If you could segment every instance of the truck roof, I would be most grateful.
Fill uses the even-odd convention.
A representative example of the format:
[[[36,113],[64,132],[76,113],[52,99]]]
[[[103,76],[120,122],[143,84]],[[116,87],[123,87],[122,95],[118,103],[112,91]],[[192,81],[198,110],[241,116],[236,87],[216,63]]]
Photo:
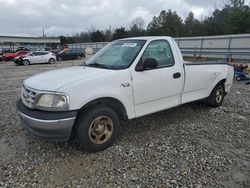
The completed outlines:
[[[168,36],[147,36],[143,37],[138,37],[124,38],[119,40],[150,40],[165,39],[172,39],[172,37]]]

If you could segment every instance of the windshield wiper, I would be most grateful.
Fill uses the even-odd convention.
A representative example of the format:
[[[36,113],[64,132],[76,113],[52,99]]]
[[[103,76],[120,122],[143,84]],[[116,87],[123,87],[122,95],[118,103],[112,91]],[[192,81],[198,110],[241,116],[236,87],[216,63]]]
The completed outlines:
[[[86,64],[87,66],[94,67],[103,68],[107,68],[107,66],[103,64],[96,63],[92,63],[90,64]]]

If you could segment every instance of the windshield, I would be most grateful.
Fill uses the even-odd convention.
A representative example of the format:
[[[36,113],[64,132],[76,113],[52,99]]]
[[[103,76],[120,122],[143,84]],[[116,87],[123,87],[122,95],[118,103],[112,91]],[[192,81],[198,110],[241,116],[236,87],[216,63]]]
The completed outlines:
[[[106,46],[102,49],[96,54],[88,60],[86,61],[86,65],[89,66],[101,68],[112,69],[124,69],[129,67],[133,62],[138,54],[145,43],[147,41],[143,40],[119,40],[111,43]]]
[[[57,54],[62,54],[66,52],[66,51],[70,51],[67,49],[65,49],[61,51]]]
[[[30,52],[24,55],[25,57],[30,56],[34,53],[32,52]]]

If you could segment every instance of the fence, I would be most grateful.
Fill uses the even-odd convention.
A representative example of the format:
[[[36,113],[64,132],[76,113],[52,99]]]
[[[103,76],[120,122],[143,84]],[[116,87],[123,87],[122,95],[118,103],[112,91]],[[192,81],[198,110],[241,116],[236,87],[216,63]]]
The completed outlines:
[[[107,42],[96,42],[94,43],[80,43],[68,44],[68,48],[73,49],[83,50],[87,48],[91,48],[96,52],[102,48],[109,43]]]
[[[221,59],[231,58],[235,59],[244,60],[250,60],[250,34],[238,34],[236,35],[229,35],[213,36],[195,37],[191,37],[175,38],[175,42],[176,41],[183,55],[183,56],[194,57],[201,57]],[[84,50],[86,48],[92,48],[95,52],[99,50],[107,44],[107,42],[100,42],[96,43],[84,43],[68,44],[69,48],[72,48]]]
[[[177,38],[175,39],[184,57],[185,56],[191,56],[198,57],[196,56],[211,58],[231,58],[236,59],[249,60],[250,58],[250,34],[241,34],[237,35],[227,35],[215,36],[199,37],[195,37]]]
[[[0,44],[0,53],[8,51],[15,51],[19,46],[23,46],[26,47],[31,50],[35,50],[37,49],[46,47],[46,45],[42,44],[27,45],[11,44],[11,43],[7,45],[5,44]]]

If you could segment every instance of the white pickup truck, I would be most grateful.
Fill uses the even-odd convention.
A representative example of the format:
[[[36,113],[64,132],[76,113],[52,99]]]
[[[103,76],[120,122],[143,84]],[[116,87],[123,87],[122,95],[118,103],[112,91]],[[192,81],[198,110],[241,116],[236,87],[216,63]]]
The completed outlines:
[[[110,43],[93,56],[81,66],[76,66],[54,70],[38,74],[27,79],[23,83],[21,98],[17,103],[17,110],[20,116],[22,125],[32,132],[40,136],[55,140],[67,140],[73,135],[76,137],[80,145],[87,151],[99,151],[111,146],[118,135],[120,128],[120,121],[126,119],[131,119],[136,118],[180,105],[186,103],[202,99],[213,107],[217,107],[221,105],[225,94],[229,92],[233,81],[233,67],[226,63],[209,62],[205,63],[198,63],[184,62],[180,51],[174,40],[170,37],[140,37],[117,40]]]

